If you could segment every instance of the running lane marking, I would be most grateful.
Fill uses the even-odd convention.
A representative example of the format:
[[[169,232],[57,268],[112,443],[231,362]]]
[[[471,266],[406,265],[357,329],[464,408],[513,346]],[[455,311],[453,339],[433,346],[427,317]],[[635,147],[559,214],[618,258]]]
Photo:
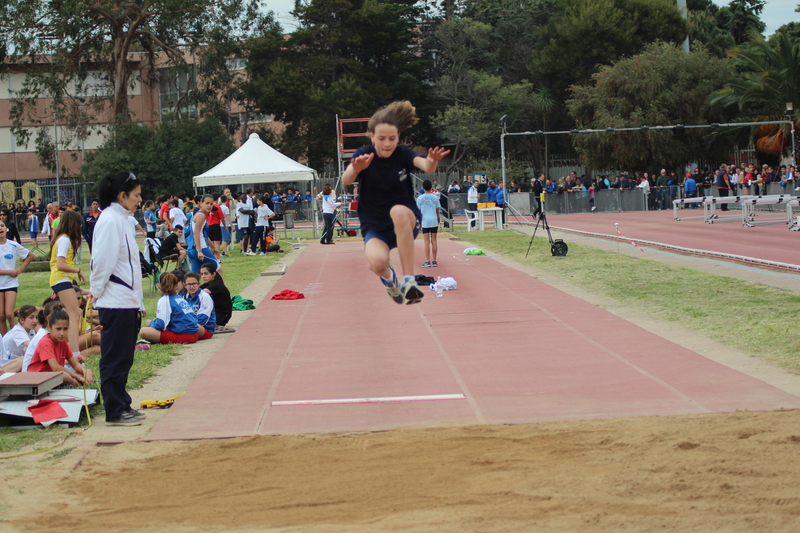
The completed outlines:
[[[275,407],[282,406],[324,405],[339,404],[354,404],[377,403],[411,402],[418,401],[455,400],[467,399],[464,394],[443,394],[438,395],[403,396],[393,397],[360,398],[338,399],[297,400],[279,401],[274,401],[270,404]]]

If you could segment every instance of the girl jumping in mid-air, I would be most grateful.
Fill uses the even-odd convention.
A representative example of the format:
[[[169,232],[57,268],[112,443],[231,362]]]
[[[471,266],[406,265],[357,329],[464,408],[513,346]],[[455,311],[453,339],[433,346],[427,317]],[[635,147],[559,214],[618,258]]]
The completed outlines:
[[[409,101],[398,101],[378,110],[371,118],[367,127],[373,145],[356,150],[347,169],[342,176],[343,185],[359,182],[358,212],[368,266],[381,280],[392,299],[399,304],[411,304],[419,302],[424,295],[414,280],[414,240],[419,232],[421,216],[415,200],[411,175],[415,167],[426,173],[433,173],[437,167],[438,161],[450,152],[440,147],[429,149],[427,157],[422,157],[406,146],[398,146],[399,134],[418,121],[414,107]],[[390,261],[390,251],[398,247],[404,278],[399,282]]]

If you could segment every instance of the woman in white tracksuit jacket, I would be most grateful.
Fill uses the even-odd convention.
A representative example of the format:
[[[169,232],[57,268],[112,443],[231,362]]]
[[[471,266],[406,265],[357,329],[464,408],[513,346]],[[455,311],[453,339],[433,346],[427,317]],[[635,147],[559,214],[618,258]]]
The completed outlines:
[[[135,237],[135,230],[128,219],[141,202],[141,187],[133,173],[122,172],[104,177],[99,184],[99,198],[102,211],[94,230],[94,252],[91,263],[90,288],[103,329],[101,336],[101,358],[99,366],[106,420],[109,425],[124,426],[140,425],[144,415],[131,408],[131,399],[126,390],[128,375],[133,362],[140,321],[139,313],[143,310],[143,298],[142,279],[139,252]]]

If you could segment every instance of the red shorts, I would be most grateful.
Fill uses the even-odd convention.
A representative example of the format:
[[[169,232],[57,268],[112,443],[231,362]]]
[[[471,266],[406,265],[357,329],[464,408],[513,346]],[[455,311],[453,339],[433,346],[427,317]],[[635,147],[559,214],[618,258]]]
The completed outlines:
[[[197,342],[198,338],[198,334],[180,334],[165,330],[161,332],[159,343],[164,344],[189,344]]]
[[[201,338],[200,336],[198,340],[207,340],[212,338],[213,337],[213,333],[208,329],[204,328],[205,333],[204,334]]]

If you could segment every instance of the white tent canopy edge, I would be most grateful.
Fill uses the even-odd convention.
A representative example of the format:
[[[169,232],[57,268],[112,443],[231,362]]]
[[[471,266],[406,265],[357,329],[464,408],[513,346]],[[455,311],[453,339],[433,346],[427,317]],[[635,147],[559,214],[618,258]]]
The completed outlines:
[[[314,170],[301,164],[282,154],[261,140],[257,133],[251,133],[247,141],[238,149],[227,158],[211,169],[202,174],[193,177],[194,187],[205,187],[250,184],[283,182],[314,181],[316,174]]]

